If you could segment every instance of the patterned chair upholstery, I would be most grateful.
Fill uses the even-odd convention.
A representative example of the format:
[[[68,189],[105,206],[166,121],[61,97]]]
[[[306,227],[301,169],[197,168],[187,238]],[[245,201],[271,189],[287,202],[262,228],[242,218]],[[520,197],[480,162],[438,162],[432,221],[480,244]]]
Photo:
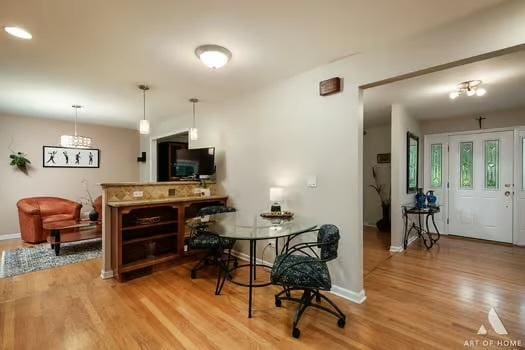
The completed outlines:
[[[219,260],[221,259],[224,249],[228,250],[228,263],[231,258],[231,250],[236,240],[221,237],[214,233],[207,230],[207,225],[203,224],[202,226],[196,228],[191,234],[188,244],[189,248],[192,249],[207,250],[208,254],[201,259],[197,265],[192,268],[191,273],[191,278],[196,278],[197,271],[203,268],[207,265],[221,265]],[[235,208],[223,206],[208,206],[200,209],[197,215],[203,217],[209,215],[213,215],[232,212],[236,212]],[[237,260],[233,259],[236,264]]]
[[[313,242],[306,242],[297,244],[291,247],[283,254],[277,257],[272,268],[271,277],[272,284],[283,286],[283,291],[275,295],[275,303],[278,308],[282,305],[282,300],[286,300],[300,303],[293,324],[292,335],[297,338],[300,336],[300,331],[297,327],[298,322],[306,309],[311,306],[326,311],[338,317],[338,327],[344,328],[346,321],[346,315],[329,299],[325,295],[320,293],[320,290],[327,291],[331,290],[331,281],[327,262],[337,258],[337,250],[340,237],[338,228],[333,225],[322,225],[317,232],[317,240]],[[303,292],[301,298],[292,297],[292,292],[298,290]],[[321,300],[326,301],[332,308],[327,308],[320,304]],[[311,303],[315,297],[317,303]]]

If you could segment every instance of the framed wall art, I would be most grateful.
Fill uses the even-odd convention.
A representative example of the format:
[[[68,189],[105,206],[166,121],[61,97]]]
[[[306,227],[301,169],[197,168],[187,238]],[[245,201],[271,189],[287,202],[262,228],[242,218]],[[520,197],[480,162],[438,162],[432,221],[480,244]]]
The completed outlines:
[[[100,149],[73,148],[57,146],[43,146],[43,167],[48,168],[99,168],[100,164]]]

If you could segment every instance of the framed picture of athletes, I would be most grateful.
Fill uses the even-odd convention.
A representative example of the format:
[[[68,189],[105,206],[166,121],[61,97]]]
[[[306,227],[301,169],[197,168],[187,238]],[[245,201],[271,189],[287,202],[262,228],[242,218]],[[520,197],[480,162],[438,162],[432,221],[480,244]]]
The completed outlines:
[[[43,167],[52,168],[99,168],[100,162],[100,149],[73,148],[56,146],[43,146]]]

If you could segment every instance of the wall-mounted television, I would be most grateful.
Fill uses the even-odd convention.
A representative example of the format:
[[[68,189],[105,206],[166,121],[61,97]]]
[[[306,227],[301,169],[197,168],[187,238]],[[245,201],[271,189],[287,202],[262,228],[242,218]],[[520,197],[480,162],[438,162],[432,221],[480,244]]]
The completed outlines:
[[[180,178],[186,178],[200,176],[207,176],[215,174],[215,150],[214,146],[209,148],[187,149],[180,149],[176,150],[175,162],[173,164],[172,174]]]

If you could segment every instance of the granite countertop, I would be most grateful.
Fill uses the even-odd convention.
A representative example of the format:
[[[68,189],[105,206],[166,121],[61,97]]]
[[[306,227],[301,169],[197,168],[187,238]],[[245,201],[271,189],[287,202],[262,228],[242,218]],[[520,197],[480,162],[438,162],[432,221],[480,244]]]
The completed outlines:
[[[227,198],[227,196],[221,195],[213,195],[211,196],[205,196],[183,197],[175,197],[159,199],[140,199],[129,201],[111,201],[107,203],[108,206],[113,207],[122,207],[143,205],[152,204],[160,204],[178,202],[183,202],[199,200],[207,200],[222,199]]]
[[[168,186],[172,185],[191,184],[199,184],[202,182],[198,181],[171,181],[169,182],[127,182],[105,183],[101,183],[97,184],[104,188],[107,187],[131,186]],[[206,180],[207,185],[208,184],[215,184],[215,181]]]

